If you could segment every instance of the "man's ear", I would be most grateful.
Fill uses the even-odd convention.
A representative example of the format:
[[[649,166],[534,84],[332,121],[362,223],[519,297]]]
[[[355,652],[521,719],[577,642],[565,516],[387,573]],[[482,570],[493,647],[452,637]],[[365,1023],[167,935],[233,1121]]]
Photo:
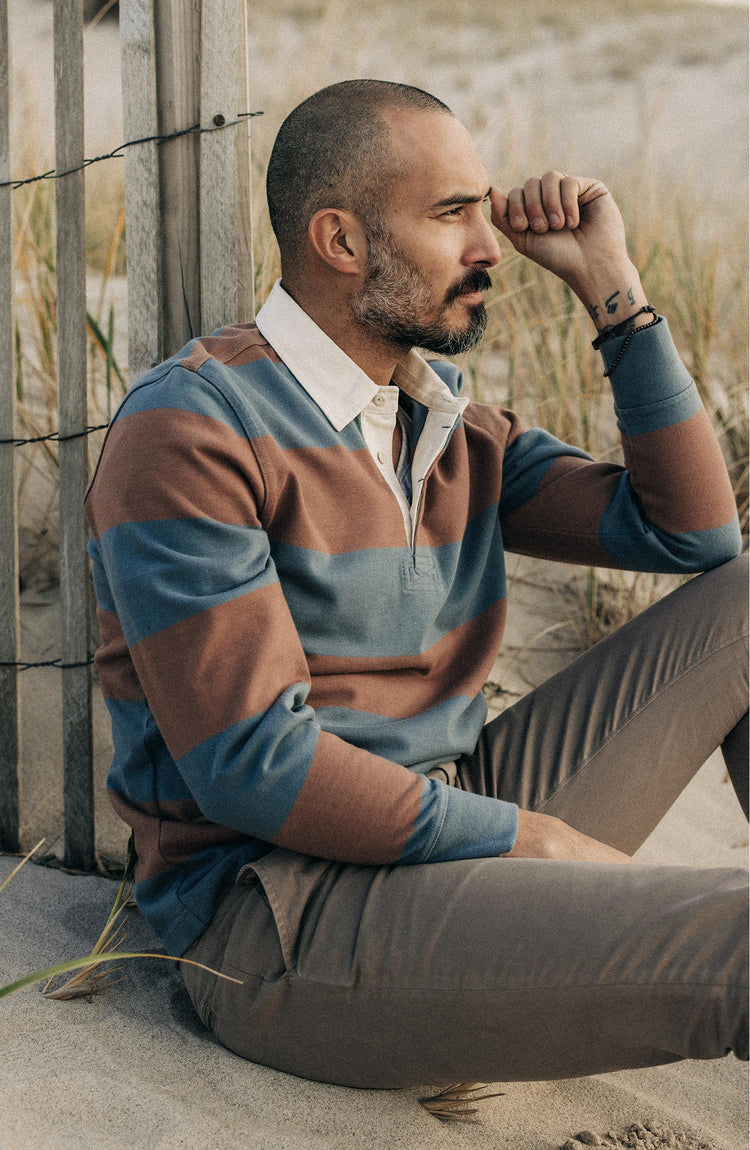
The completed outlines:
[[[366,270],[368,247],[364,227],[356,214],[347,210],[330,208],[323,208],[314,214],[308,226],[308,238],[311,246],[317,255],[335,270],[345,274],[357,274]]]

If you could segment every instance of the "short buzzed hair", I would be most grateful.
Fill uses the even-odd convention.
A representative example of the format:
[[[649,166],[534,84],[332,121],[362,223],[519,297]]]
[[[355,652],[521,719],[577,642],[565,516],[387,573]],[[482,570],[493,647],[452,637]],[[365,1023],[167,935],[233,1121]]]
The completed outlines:
[[[304,247],[309,221],[320,208],[334,207],[354,211],[368,228],[381,222],[380,205],[393,174],[389,161],[389,142],[387,125],[381,113],[390,108],[414,109],[452,114],[448,106],[432,95],[412,86],[377,80],[351,80],[335,84],[318,91],[293,110],[282,124],[274,145],[267,170],[267,194],[270,217],[283,260],[296,263]]]

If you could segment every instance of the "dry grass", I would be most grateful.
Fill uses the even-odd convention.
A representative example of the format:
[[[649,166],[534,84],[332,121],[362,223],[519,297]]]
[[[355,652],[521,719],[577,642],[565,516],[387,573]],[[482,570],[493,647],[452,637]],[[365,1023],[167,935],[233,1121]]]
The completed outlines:
[[[486,1093],[486,1088],[483,1084],[468,1082],[452,1084],[435,1095],[421,1098],[419,1102],[426,1111],[441,1122],[449,1123],[464,1122],[473,1122],[478,1120],[479,1108],[471,1103],[480,1103],[492,1098],[503,1096],[503,1092]]]

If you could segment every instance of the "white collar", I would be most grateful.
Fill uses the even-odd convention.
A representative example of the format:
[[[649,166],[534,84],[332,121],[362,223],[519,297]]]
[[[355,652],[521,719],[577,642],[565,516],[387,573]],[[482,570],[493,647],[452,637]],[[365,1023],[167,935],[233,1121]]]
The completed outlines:
[[[381,389],[367,375],[310,317],[283,288],[279,279],[256,318],[258,329],[302,386],[327,417],[336,430],[340,431],[363,411]],[[422,357],[413,348],[404,361],[397,366],[392,382],[426,407],[452,414],[454,418],[463,411],[469,400],[456,397]]]

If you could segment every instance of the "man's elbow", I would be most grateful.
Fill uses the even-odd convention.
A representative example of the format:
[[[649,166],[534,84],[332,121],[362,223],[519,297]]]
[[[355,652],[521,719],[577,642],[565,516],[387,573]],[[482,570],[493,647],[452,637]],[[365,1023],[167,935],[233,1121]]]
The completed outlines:
[[[675,554],[686,573],[697,573],[718,567],[731,560],[741,553],[743,544],[738,515],[730,522],[720,527],[694,532],[675,539]]]

